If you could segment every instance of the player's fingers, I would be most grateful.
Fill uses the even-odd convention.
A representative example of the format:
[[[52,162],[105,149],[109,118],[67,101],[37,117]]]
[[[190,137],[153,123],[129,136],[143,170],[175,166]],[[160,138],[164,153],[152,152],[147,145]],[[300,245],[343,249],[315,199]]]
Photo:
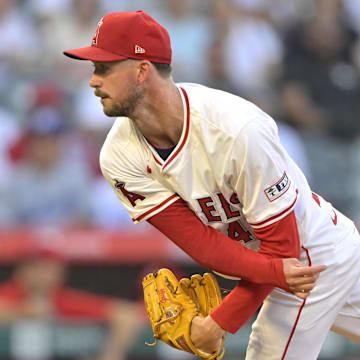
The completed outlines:
[[[295,295],[299,298],[304,300],[305,299],[309,296],[309,292],[304,292],[300,291],[302,292],[294,292]]]
[[[315,284],[316,283],[310,283],[312,284],[307,284],[299,286],[290,287],[290,290],[295,293],[301,292],[302,293],[308,293],[314,288]]]
[[[305,276],[307,275],[303,276],[302,276],[294,278],[290,280],[289,281],[288,285],[293,288],[300,287],[303,285],[310,284],[315,284],[318,278],[318,275],[310,276]]]
[[[319,274],[323,271],[326,270],[327,266],[325,265],[316,265],[318,266],[304,267],[296,267],[295,271],[294,271],[297,276],[311,276]]]

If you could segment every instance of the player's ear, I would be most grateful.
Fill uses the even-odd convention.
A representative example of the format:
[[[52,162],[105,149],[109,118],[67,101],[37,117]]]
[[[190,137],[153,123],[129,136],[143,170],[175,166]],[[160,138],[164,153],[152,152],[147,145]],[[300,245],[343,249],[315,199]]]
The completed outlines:
[[[136,65],[137,76],[137,80],[139,84],[143,83],[149,76],[149,75],[151,68],[151,63],[147,60],[140,60],[142,61],[138,61]]]

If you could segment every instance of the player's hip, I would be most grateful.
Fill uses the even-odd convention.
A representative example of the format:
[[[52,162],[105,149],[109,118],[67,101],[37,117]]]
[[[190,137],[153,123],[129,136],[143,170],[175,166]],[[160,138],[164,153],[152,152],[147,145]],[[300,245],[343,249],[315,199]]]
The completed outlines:
[[[306,300],[302,300],[291,294],[279,289],[274,290],[265,301],[257,319],[253,326],[253,330],[250,339],[246,360],[278,360],[282,359],[291,360],[296,360],[300,359],[313,360],[317,358],[327,334],[344,305],[351,296],[360,277],[360,248],[359,244],[352,249],[352,254],[342,249],[338,255],[334,249],[327,249],[327,255],[337,258],[328,261],[328,267],[320,276],[314,288]],[[321,263],[324,255],[322,252],[303,250],[303,256],[310,259],[311,263]],[[358,238],[358,234],[353,236]]]

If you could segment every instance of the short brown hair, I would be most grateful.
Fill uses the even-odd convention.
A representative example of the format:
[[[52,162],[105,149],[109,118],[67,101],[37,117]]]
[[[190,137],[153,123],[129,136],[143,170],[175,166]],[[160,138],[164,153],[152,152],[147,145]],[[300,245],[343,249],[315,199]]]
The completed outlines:
[[[157,62],[151,62],[155,67],[161,76],[165,78],[170,76],[172,69],[170,64],[161,63]]]

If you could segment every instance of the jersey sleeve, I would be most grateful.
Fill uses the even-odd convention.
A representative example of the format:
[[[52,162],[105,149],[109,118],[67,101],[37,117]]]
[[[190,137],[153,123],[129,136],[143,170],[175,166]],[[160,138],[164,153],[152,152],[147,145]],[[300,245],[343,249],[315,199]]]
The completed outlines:
[[[111,143],[109,144],[105,143],[100,154],[100,166],[104,176],[112,187],[116,195],[129,213],[134,223],[139,223],[158,213],[177,200],[179,196],[150,177],[147,171],[147,160],[146,153],[141,152],[141,148],[131,147],[126,147],[120,151]]]
[[[139,223],[160,212],[175,201],[179,199],[178,195],[166,189],[160,184],[153,180],[145,177],[122,177],[122,182],[108,175],[104,175],[112,187],[116,195],[129,213],[134,223]]]
[[[296,184],[291,175],[289,163],[292,161],[280,143],[277,133],[276,126],[273,120],[265,118],[256,118],[245,126],[235,140],[233,149],[231,155],[232,159],[230,163],[231,171],[235,175],[233,178],[233,185],[242,206],[242,211],[248,222],[254,229],[265,227],[282,219],[293,210],[297,200],[298,192]]]

